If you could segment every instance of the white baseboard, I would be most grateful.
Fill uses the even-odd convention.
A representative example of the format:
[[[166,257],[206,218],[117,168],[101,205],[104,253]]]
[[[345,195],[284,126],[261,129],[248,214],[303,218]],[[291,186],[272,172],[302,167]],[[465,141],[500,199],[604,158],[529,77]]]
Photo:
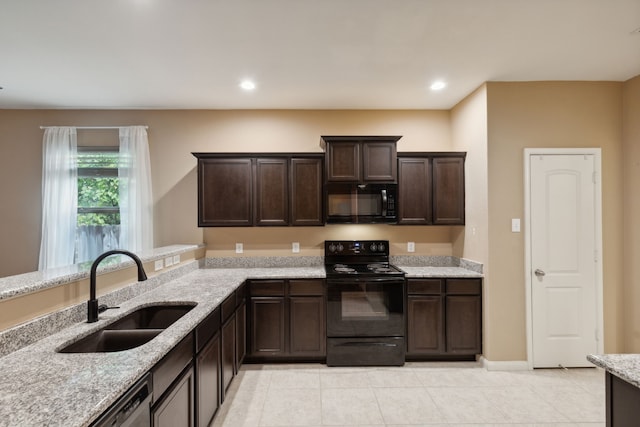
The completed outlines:
[[[527,361],[490,361],[483,357],[480,358],[484,368],[490,371],[517,371],[530,370],[529,365]]]

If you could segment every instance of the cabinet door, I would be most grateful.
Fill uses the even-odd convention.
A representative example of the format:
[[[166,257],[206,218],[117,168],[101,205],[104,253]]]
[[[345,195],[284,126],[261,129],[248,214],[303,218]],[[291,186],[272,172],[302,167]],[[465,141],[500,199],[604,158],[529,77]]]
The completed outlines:
[[[451,354],[466,354],[471,355],[482,353],[482,343],[481,332],[482,328],[481,299],[481,295],[451,295],[447,294],[445,298],[447,352]]]
[[[204,347],[196,358],[196,383],[197,391],[196,395],[197,401],[197,414],[198,426],[208,426],[217,411],[220,404],[220,369],[221,365],[220,354],[220,335],[216,334]]]
[[[257,158],[256,163],[255,225],[266,225],[277,226],[288,225],[289,220],[288,211],[289,207],[288,200],[288,184],[289,186],[287,160],[283,158],[267,158],[263,159]]]
[[[235,365],[236,369],[236,374],[239,369],[245,357],[246,351],[246,304],[243,300],[240,304],[236,312],[236,361]]]
[[[245,158],[219,158],[217,159],[200,159],[198,170],[198,225],[202,227],[207,226],[252,226],[252,168],[251,159]]]
[[[222,341],[221,343],[222,379],[222,388],[221,393],[222,399],[224,401],[225,393],[235,374],[235,345],[236,347],[235,313],[229,319],[222,327],[221,337]]]
[[[397,180],[397,155],[395,142],[364,142],[362,146],[363,180],[373,182],[390,182],[395,183]]]
[[[153,427],[172,427],[179,426],[190,427],[194,426],[194,377],[193,368],[189,368],[179,380],[156,407],[152,409],[152,415]]]
[[[408,295],[407,300],[407,356],[418,355],[430,355],[441,354],[445,352],[444,337],[444,315],[442,299],[442,295]]]
[[[465,221],[465,200],[464,163],[464,159],[459,157],[452,158],[444,157],[433,159],[433,223],[444,225],[463,225]]]
[[[293,158],[291,161],[291,206],[290,210],[291,214],[291,225],[302,226],[323,224],[323,190],[322,159],[316,158]]]
[[[419,225],[430,224],[432,220],[431,216],[432,210],[431,199],[432,195],[430,162],[429,158],[424,157],[422,158],[400,158],[398,161],[398,184],[399,189],[398,202],[398,224],[414,224]]]
[[[290,306],[290,353],[292,357],[316,357],[321,358],[326,355],[326,343],[325,312],[324,297],[320,296],[292,296],[289,298]]]
[[[338,182],[358,182],[361,178],[361,165],[360,142],[333,142],[327,144],[326,154],[327,160],[327,181]]]
[[[249,354],[258,357],[281,356],[286,354],[286,336],[285,297],[252,297],[250,300],[250,320],[251,318],[250,332],[251,336]]]

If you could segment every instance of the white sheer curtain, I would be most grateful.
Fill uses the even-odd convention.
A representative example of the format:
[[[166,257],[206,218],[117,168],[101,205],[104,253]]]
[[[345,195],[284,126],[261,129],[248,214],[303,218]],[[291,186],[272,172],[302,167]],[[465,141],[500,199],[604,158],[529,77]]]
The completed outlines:
[[[153,206],[150,163],[147,132],[145,126],[131,126],[119,128],[121,165],[119,169],[120,209],[120,219],[121,223],[120,236],[120,242],[121,248],[136,252],[153,248]]]
[[[39,259],[39,270],[74,264],[75,237],[77,218],[77,168],[76,164],[77,148],[77,138],[76,129],[72,127],[52,127],[45,129],[43,140],[42,218],[42,232]]]

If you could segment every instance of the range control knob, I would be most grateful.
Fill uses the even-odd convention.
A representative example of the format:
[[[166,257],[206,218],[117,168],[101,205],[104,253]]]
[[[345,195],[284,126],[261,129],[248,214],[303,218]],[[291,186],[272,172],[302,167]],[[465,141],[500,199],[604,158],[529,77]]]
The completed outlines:
[[[329,251],[331,252],[335,252],[336,250],[336,245],[332,244],[330,244],[329,247]]]
[[[371,251],[374,252],[377,250],[377,247],[375,243],[372,243],[370,247]]]
[[[379,244],[378,245],[378,250],[380,251],[384,251],[385,249],[385,245],[381,243]]]
[[[342,252],[344,248],[345,247],[341,244],[338,244],[337,248],[339,252]]]

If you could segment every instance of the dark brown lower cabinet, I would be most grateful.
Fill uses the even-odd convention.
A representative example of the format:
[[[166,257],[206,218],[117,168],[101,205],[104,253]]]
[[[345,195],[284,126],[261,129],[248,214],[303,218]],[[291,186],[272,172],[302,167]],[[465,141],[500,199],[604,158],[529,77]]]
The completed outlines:
[[[326,357],[326,335],[324,279],[302,279],[300,280],[257,280],[249,282],[249,308],[248,317],[250,336],[248,343],[247,361],[322,360]]]
[[[246,353],[246,317],[247,313],[245,300],[243,299],[240,304],[236,310],[236,358],[235,362],[236,374],[244,360]]]
[[[165,394],[160,401],[156,403],[152,410],[152,427],[173,427],[177,426],[190,427],[194,426],[194,407],[195,403],[194,392],[194,372],[193,367],[190,367]]]
[[[407,354],[413,355],[424,354],[439,354],[443,353],[445,348],[444,329],[443,325],[444,319],[444,314],[442,300],[442,296],[438,295],[408,295],[407,300],[407,323],[408,327],[407,334]]]
[[[285,297],[251,297],[250,299],[250,329],[251,333],[250,348],[248,355],[252,357],[272,357],[283,356],[285,353],[285,320]]]
[[[324,297],[320,296],[291,296],[289,299],[290,326],[289,343],[289,350],[291,355],[295,357],[321,357],[326,354],[325,312]]]
[[[633,385],[608,372],[605,377],[606,399],[606,427],[633,427],[637,426],[640,419],[640,407],[638,404],[640,401],[640,389]]]
[[[222,366],[221,370],[222,384],[222,397],[224,401],[226,389],[227,390],[236,372],[235,362],[236,330],[236,318],[234,313],[223,325],[221,331],[221,358]]]
[[[196,358],[197,416],[197,425],[200,427],[206,427],[211,423],[220,405],[220,369],[221,365],[220,354],[220,334],[216,333],[214,337],[205,345]]]
[[[451,358],[472,359],[482,352],[482,279],[417,279],[409,278],[407,282],[407,358],[414,360],[424,359]]]

